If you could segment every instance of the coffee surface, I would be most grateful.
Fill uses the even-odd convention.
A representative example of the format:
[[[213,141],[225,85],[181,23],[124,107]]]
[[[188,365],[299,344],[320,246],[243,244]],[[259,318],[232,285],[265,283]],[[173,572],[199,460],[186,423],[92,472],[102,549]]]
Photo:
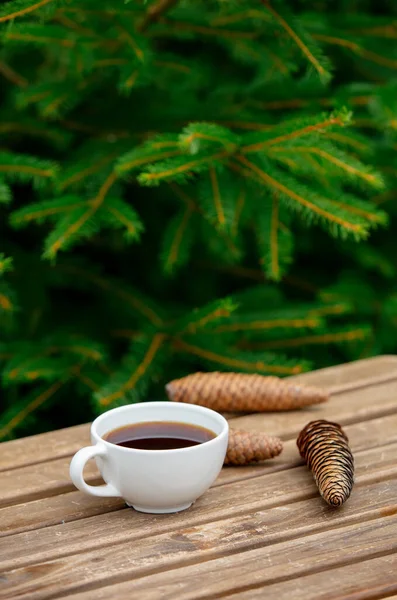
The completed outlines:
[[[203,427],[180,422],[157,421],[155,422],[143,422],[128,425],[112,430],[103,437],[106,441],[117,445],[129,448],[147,450],[168,450],[189,447],[201,444],[215,438],[216,434],[212,431]]]

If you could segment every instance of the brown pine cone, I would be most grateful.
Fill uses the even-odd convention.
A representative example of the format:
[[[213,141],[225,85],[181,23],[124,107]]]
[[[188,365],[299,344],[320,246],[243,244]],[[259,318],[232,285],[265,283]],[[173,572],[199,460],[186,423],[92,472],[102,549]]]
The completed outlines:
[[[323,420],[309,422],[298,436],[297,445],[301,455],[311,470],[321,495],[330,506],[341,506],[350,496],[354,482],[354,459],[346,435],[339,424]]]
[[[324,390],[313,387],[305,386],[271,376],[265,376],[254,374],[219,372],[202,373],[198,372],[170,382],[166,385],[166,391],[170,400],[177,402],[182,402],[201,405],[217,411],[231,412],[236,411],[249,412],[282,411],[292,410],[314,404],[325,402],[328,398],[328,393]]]
[[[270,436],[260,432],[239,430],[230,429],[228,447],[224,465],[245,465],[267,459],[273,458],[281,453],[283,448],[282,442],[279,438]]]

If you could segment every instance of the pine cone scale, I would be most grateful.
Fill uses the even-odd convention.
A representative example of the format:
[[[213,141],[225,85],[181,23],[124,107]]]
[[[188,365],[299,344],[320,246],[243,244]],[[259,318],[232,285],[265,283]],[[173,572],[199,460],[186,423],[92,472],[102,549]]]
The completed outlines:
[[[170,382],[166,386],[167,395],[171,401],[198,404],[220,412],[231,412],[236,411],[251,412],[286,411],[324,402],[328,400],[328,394],[325,390],[307,386],[303,386],[271,376],[264,376],[255,374],[214,372],[206,373],[198,372]]]
[[[339,424],[334,423],[323,420],[318,420],[309,423],[300,433],[297,440],[297,445],[301,455],[312,472],[317,486],[321,495],[328,504],[334,506],[341,506],[350,496],[354,483],[354,460],[347,437]]]
[[[224,463],[226,465],[244,465],[261,461],[273,458],[277,456],[282,452],[283,444],[279,438],[272,436],[268,436],[263,433],[251,431],[238,430],[230,429],[228,447]]]

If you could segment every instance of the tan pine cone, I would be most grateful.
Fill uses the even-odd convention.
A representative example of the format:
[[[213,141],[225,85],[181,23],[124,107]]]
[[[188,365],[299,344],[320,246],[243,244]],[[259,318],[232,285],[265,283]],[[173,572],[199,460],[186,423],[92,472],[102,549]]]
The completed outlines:
[[[229,372],[215,372],[205,373],[197,372],[182,378],[171,381],[166,386],[166,391],[170,400],[177,402],[182,402],[201,405],[220,412],[231,412],[235,411],[250,412],[279,411],[293,410],[328,400],[328,392],[319,388],[306,386],[272,376],[264,376],[256,374],[233,373]]]
[[[228,447],[224,464],[227,465],[246,465],[254,462],[258,462],[267,459],[273,458],[281,453],[283,448],[282,442],[279,438],[270,436],[260,432],[239,430],[230,429]]]
[[[354,460],[347,437],[339,424],[323,420],[309,422],[298,436],[297,443],[300,453],[311,470],[321,495],[330,506],[341,506],[350,496],[354,483]]]

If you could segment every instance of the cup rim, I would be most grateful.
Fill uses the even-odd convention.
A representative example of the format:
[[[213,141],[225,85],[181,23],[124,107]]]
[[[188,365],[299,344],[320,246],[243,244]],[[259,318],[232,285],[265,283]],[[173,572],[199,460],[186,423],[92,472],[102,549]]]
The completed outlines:
[[[91,434],[95,439],[97,443],[103,443],[106,447],[117,448],[119,451],[153,455],[161,453],[172,454],[183,452],[192,452],[196,451],[203,446],[207,447],[216,444],[218,440],[229,434],[229,424],[225,417],[212,409],[198,405],[188,403],[165,401],[149,401],[117,407],[104,412],[100,415],[92,422],[90,430]],[[175,408],[179,407],[192,413],[202,413],[211,415],[218,419],[222,426],[222,430],[214,438],[194,446],[163,450],[151,450],[125,447],[109,442],[99,435],[96,430],[98,423],[106,418],[110,413],[123,412],[140,407],[146,406],[157,407],[172,406]]]

